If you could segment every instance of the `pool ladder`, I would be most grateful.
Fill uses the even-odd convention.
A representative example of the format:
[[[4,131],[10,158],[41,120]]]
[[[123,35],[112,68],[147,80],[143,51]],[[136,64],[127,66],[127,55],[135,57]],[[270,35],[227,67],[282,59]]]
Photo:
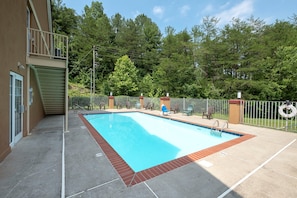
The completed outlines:
[[[215,122],[214,122],[210,132],[211,135],[213,135],[221,137],[222,135],[223,130],[227,127],[228,129],[229,125],[227,120],[223,125],[221,129],[217,129],[219,128],[219,120],[215,120]]]

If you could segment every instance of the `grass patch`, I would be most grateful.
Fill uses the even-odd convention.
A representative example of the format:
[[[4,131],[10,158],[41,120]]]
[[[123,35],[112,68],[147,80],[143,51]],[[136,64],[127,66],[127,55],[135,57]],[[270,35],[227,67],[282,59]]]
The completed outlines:
[[[244,118],[244,124],[250,125],[263,127],[268,128],[272,128],[282,130],[286,130],[286,123],[287,125],[287,131],[293,132],[297,132],[297,123],[295,119],[289,119],[287,124],[285,119],[274,119],[256,118]]]

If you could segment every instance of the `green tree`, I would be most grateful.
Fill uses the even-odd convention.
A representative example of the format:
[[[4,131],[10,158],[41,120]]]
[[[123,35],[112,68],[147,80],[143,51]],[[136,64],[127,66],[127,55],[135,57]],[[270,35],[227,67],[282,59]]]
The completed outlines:
[[[63,4],[62,5],[62,0],[53,0],[52,2],[51,0],[52,14],[52,20],[53,32],[60,34],[62,34],[68,36],[69,50],[69,54],[68,52],[69,57],[69,61],[70,75],[69,74],[70,79],[73,79],[74,77],[75,76],[71,75],[72,66],[76,60],[77,58],[76,54],[74,53],[73,52],[73,39],[75,32],[77,28],[79,16],[75,15],[75,10],[68,8]]]
[[[199,49],[195,49],[195,59],[199,62],[196,62],[196,65],[199,66],[200,71],[203,71],[205,78],[212,83],[216,81],[217,81],[217,76],[220,75],[220,71],[218,71],[219,60],[218,57],[221,51],[219,49],[220,46],[218,34],[219,34],[217,26],[219,19],[218,19],[214,17],[205,17],[202,24],[198,27],[196,27],[195,34],[195,39],[199,38],[200,42],[198,46],[196,42],[195,44],[198,48]]]
[[[86,6],[81,16],[76,16],[73,10],[65,7],[60,0],[53,0],[52,4],[53,10],[53,28],[55,32],[68,35],[70,49],[69,58],[70,79],[88,86],[90,82],[90,70],[93,66],[93,58],[92,54],[93,46],[96,46],[96,89],[107,95],[112,88],[115,94],[136,95],[140,93],[155,97],[161,96],[169,92],[172,97],[234,98],[238,90],[241,90],[245,99],[266,100],[282,100],[286,99],[295,100],[297,91],[295,77],[296,69],[297,21],[296,13],[289,21],[278,21],[267,26],[262,20],[251,17],[246,20],[235,18],[221,29],[217,27],[219,19],[212,17],[204,17],[202,24],[194,26],[189,33],[186,29],[176,33],[174,28],[167,26],[164,38],[160,32],[158,26],[149,18],[143,14],[138,15],[135,19],[125,19],[118,13],[109,19],[104,12],[101,2],[92,2],[91,6]],[[119,81],[114,76],[115,63],[119,64],[123,57],[128,57],[133,66],[128,73],[136,68],[136,78],[142,79],[139,86],[137,80],[127,80],[129,75],[122,71],[125,75],[116,77],[120,79],[125,78]]]
[[[185,91],[185,85],[190,85],[196,82],[195,72],[195,68],[193,64],[193,46],[191,42],[191,37],[186,30],[174,35],[174,29],[168,26],[167,31],[167,36],[163,40],[160,64],[157,66],[153,74],[154,83],[161,90],[161,94],[164,95],[167,93],[174,97],[182,97],[186,96]]]
[[[157,87],[153,86],[155,85],[153,81],[153,78],[151,74],[147,74],[147,75],[143,77],[139,85],[139,90],[141,94],[142,92],[144,96],[155,97],[160,96],[157,93]]]
[[[51,0],[52,8],[52,20],[53,32],[60,34],[63,34],[68,36],[71,38],[72,35],[74,31],[77,27],[78,18],[75,14],[75,10],[68,8],[63,4],[62,5],[62,0],[53,0],[52,2]]]
[[[96,2],[92,2],[91,6],[85,6],[84,12],[80,18],[77,29],[74,36],[73,41],[73,52],[75,55],[77,61],[70,67],[71,71],[70,72],[71,76],[74,76],[76,81],[85,82],[87,87],[89,85],[90,75],[79,75],[82,73],[89,74],[92,67],[93,69],[93,59],[92,52],[95,46],[96,56],[95,54],[96,70],[95,72],[96,78],[101,80],[96,82],[102,82],[105,77],[109,75],[109,73],[113,71],[114,63],[115,61],[113,56],[110,56],[110,46],[111,40],[110,36],[112,31],[110,23],[108,18],[104,12],[103,8],[102,3]],[[100,84],[96,83],[97,87]],[[96,90],[100,90],[98,87]]]
[[[121,95],[134,96],[138,95],[138,71],[134,64],[129,58],[127,55],[124,56],[118,59],[115,65],[114,72],[111,73],[109,77],[109,84],[112,92],[116,95]]]
[[[259,41],[259,52],[262,57],[256,62],[259,68],[258,73],[263,70],[262,75],[258,75],[258,79],[262,79],[265,83],[266,86],[264,90],[267,90],[267,88],[271,87],[265,98],[260,98],[263,100],[271,99],[274,100],[283,100],[292,99],[296,98],[296,89],[294,85],[295,84],[294,80],[296,77],[294,76],[296,65],[294,62],[296,52],[293,46],[297,46],[297,28],[293,20],[293,24],[286,21],[276,21],[275,23],[265,27],[265,28]]]
[[[262,30],[263,25],[261,21],[258,21],[252,18],[246,22],[236,18],[232,20],[232,25],[227,24],[221,32],[220,39],[220,46],[221,48],[218,54],[219,70],[218,80],[215,84],[216,88],[224,89],[224,93],[223,97],[230,98],[239,90],[245,89],[245,97],[249,94],[249,90],[252,90],[254,85],[257,85],[253,81],[262,80],[261,75],[264,71],[260,69],[256,63],[257,59],[261,59],[261,54],[258,43]],[[249,86],[251,88],[246,90]],[[260,84],[262,82],[257,82]]]
[[[141,78],[142,77],[153,72],[154,67],[159,64],[159,62],[160,58],[159,53],[161,42],[161,33],[157,25],[153,22],[148,17],[143,14],[140,15],[139,15],[135,18],[135,22],[138,34],[139,34],[139,40],[138,47],[140,50],[138,56],[138,57],[135,61],[135,63],[140,73]]]
[[[287,46],[285,47],[279,47],[276,52],[277,61],[276,66],[272,71],[272,75],[274,79],[274,82],[277,82],[281,87],[282,91],[282,95],[281,100],[294,100],[294,102],[297,98],[297,47],[295,46]]]
[[[110,36],[111,38],[111,44],[110,42],[112,49],[111,54],[113,54],[118,57],[116,59],[116,60],[122,56],[126,54],[125,44],[121,45],[121,42],[124,42],[124,39],[122,39],[122,32],[124,31],[125,23],[126,23],[124,18],[118,13],[113,16],[112,16],[110,20],[112,31]]]

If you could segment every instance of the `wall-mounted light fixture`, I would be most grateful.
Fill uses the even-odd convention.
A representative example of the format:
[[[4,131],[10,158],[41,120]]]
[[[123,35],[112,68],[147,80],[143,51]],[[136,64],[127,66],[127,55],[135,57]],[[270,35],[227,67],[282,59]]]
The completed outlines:
[[[29,105],[32,105],[33,101],[33,97],[34,93],[33,94],[33,89],[31,86],[29,89]]]
[[[18,69],[25,69],[25,67],[26,66],[22,65],[19,61],[17,65]]]

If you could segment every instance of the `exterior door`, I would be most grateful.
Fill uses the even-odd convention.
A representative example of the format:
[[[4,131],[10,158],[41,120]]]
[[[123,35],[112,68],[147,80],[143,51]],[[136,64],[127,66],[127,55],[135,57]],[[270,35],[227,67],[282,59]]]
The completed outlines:
[[[23,98],[23,77],[11,71],[10,76],[10,144],[12,147],[16,143],[22,138],[23,134],[23,115],[24,111]]]

